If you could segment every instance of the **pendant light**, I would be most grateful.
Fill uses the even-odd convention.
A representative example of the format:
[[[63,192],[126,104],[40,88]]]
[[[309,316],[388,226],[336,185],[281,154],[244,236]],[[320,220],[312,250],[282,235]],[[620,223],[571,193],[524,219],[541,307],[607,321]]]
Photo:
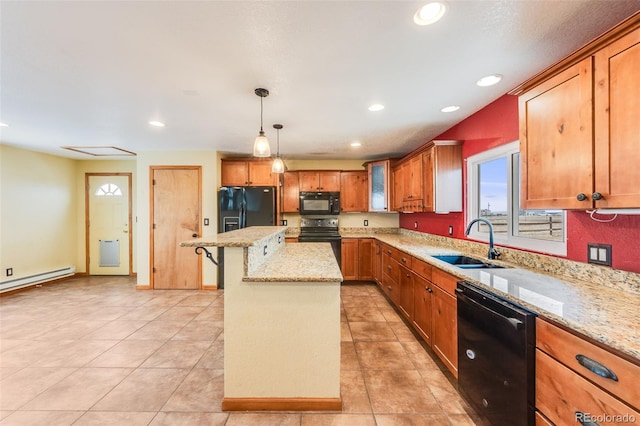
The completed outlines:
[[[255,89],[255,94],[260,97],[261,107],[261,115],[260,113],[261,124],[260,131],[258,136],[255,140],[253,150],[253,156],[258,157],[270,157],[271,153],[268,139],[265,135],[263,129],[263,103],[262,98],[269,96],[269,90],[262,88]]]
[[[283,173],[285,169],[285,167],[283,161],[280,157],[279,150],[279,131],[283,128],[283,124],[274,124],[273,126],[277,131],[277,151],[276,156],[272,165],[272,170],[271,168],[272,173]]]

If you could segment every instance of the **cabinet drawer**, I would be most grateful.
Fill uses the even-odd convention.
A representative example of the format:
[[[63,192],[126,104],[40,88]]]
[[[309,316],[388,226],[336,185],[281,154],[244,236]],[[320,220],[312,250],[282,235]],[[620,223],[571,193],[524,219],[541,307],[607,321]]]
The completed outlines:
[[[400,266],[398,262],[394,259],[385,251],[383,254],[383,273],[389,276],[389,278],[398,283],[400,278]]]
[[[640,387],[637,382],[640,375],[640,366],[635,365],[577,336],[538,318],[536,324],[536,346],[585,378],[610,392],[637,409],[640,409]],[[593,372],[582,364],[593,365],[593,361],[607,368],[617,377],[617,381],[603,377]],[[579,357],[582,363],[578,362]]]
[[[620,424],[624,418],[628,424],[640,424],[640,412],[636,411],[558,362],[540,350],[536,350],[536,407],[550,420],[557,425],[571,425],[580,424],[577,420],[587,420],[586,415],[597,421],[599,425]]]
[[[383,253],[389,256],[395,260],[402,265],[407,267],[411,269],[411,261],[412,257],[401,251],[393,247],[384,244],[383,249]]]
[[[432,267],[431,265],[416,258],[412,258],[412,269],[415,273],[428,280],[432,280]]]
[[[432,277],[431,281],[436,285],[446,292],[455,297],[455,290],[457,286],[457,283],[460,279],[441,270],[437,268],[432,268]]]

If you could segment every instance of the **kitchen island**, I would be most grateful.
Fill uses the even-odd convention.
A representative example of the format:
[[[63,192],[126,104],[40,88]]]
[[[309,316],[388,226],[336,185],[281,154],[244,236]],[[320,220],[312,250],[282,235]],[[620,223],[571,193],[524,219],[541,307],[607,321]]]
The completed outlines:
[[[223,410],[286,410],[341,411],[340,384],[340,284],[343,278],[329,243],[285,244],[285,227],[250,227],[180,243],[184,247],[225,247],[224,266],[225,275],[224,304],[225,337],[224,342],[224,389]]]

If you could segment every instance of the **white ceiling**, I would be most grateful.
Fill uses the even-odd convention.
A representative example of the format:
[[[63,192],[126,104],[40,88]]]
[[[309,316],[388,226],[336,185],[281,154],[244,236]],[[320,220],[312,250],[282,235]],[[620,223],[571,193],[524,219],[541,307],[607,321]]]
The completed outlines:
[[[10,127],[0,127],[0,140],[6,144],[73,158],[91,158],[59,148],[63,146],[114,146],[136,152],[155,150],[212,150],[249,155],[260,124],[260,99],[253,90],[261,86],[272,92],[264,101],[264,128],[275,152],[275,122],[285,125],[280,133],[281,151],[285,158],[372,158],[407,153],[470,115],[640,9],[639,0],[557,0],[447,1],[448,10],[441,22],[425,27],[414,25],[412,17],[423,1],[23,1],[0,1],[0,120]],[[495,72],[506,76],[499,85],[482,89],[474,84],[481,77]],[[372,113],[366,108],[377,101],[387,106],[382,112]],[[439,109],[452,104],[462,106],[458,112],[444,114]],[[147,121],[156,119],[167,123],[165,128],[150,127]],[[355,139],[363,144],[358,150],[348,146]]]

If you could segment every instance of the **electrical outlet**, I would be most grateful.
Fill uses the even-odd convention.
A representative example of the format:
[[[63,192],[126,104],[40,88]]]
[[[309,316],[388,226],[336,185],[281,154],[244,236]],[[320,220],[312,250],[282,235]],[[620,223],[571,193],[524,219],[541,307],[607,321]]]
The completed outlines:
[[[281,220],[281,226],[287,226],[287,220]]]
[[[367,219],[365,219],[364,222],[364,226],[367,227],[369,223]]]
[[[612,246],[607,244],[602,244],[588,243],[587,248],[587,255],[588,263],[597,264],[607,266],[612,266],[611,254]]]
[[[449,229],[448,233],[450,237],[451,236],[453,235],[453,226],[451,225],[449,225]]]
[[[204,226],[209,226],[209,220],[208,218],[204,218]]]
[[[13,269],[11,268],[7,268],[6,271],[6,276],[8,277],[13,275]]]
[[[414,224],[414,229],[418,229],[418,221],[415,221]]]

